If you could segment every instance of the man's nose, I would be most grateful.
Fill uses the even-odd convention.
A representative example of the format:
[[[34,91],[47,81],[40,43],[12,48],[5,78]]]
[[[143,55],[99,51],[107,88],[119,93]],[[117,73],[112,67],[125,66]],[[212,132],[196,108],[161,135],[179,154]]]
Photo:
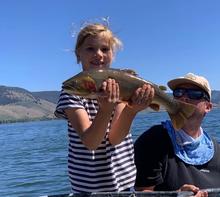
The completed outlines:
[[[186,94],[185,92],[179,99],[179,100],[184,101],[188,101],[189,99],[187,95]]]

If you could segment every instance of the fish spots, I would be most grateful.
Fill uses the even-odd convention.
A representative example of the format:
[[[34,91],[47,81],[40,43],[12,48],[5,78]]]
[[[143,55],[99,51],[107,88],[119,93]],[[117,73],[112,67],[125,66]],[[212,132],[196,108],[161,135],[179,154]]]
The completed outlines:
[[[91,92],[96,92],[97,90],[95,83],[91,81],[84,80],[83,82],[82,80],[83,86],[85,89],[90,91]]]

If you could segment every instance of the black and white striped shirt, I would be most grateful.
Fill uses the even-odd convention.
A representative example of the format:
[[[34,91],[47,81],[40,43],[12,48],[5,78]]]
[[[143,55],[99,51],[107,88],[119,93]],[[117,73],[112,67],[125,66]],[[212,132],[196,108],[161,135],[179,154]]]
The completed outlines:
[[[108,138],[108,134],[109,128],[107,129],[105,137],[102,142],[97,149],[93,151],[89,150],[84,146],[79,137],[77,133],[71,125],[69,121],[68,123],[69,148],[68,161],[68,168],[69,176],[72,187],[73,192],[119,192],[125,190],[134,186],[135,179],[136,175],[136,168],[134,162],[134,157],[133,144],[131,134],[128,134],[124,140],[119,144],[115,146],[111,145]],[[64,112],[64,109],[69,108],[81,108],[86,110],[89,116],[90,121],[93,121],[97,113],[98,107],[97,100],[93,99],[87,99],[80,97],[76,96],[72,96],[66,93],[61,92],[60,98],[55,112],[56,117],[60,117],[67,118]]]

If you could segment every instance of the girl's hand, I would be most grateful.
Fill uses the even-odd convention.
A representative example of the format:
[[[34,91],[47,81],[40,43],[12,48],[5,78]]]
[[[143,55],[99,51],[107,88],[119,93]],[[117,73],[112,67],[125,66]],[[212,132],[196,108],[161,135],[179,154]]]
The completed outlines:
[[[136,90],[131,99],[131,101],[130,106],[131,106],[133,110],[137,111],[137,112],[145,109],[150,105],[154,96],[154,88],[149,84],[144,84],[144,85]]]
[[[98,99],[100,107],[108,108],[109,106],[110,108],[114,107],[119,100],[119,94],[120,96],[119,89],[119,85],[114,79],[110,79],[110,78],[103,82],[103,83],[101,88],[103,92],[103,93]]]

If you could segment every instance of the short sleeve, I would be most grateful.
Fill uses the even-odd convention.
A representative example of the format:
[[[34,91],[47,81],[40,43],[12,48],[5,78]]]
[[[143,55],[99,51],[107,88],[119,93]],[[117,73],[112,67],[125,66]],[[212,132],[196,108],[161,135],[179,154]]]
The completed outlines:
[[[64,118],[67,119],[67,117],[64,110],[68,108],[83,108],[81,109],[85,108],[83,104],[83,102],[81,98],[79,96],[71,95],[63,91],[61,91],[61,92],[58,103],[56,107],[56,109],[54,113],[56,117],[60,118]]]

